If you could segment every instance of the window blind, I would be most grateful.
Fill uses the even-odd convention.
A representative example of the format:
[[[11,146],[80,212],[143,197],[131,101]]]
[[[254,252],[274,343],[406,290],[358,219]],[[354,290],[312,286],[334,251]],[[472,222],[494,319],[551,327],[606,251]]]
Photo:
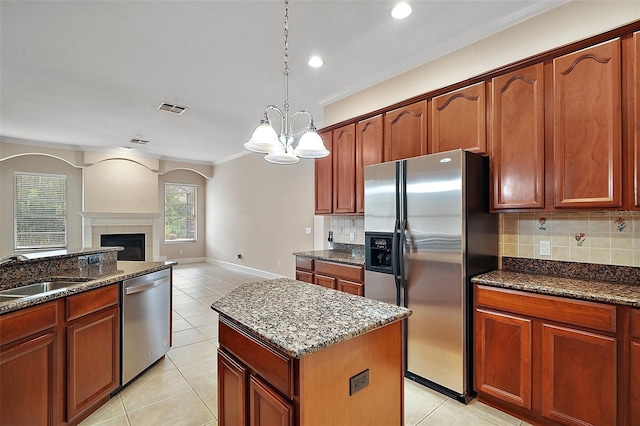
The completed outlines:
[[[49,175],[15,172],[14,197],[15,249],[65,248],[67,244],[67,175]]]

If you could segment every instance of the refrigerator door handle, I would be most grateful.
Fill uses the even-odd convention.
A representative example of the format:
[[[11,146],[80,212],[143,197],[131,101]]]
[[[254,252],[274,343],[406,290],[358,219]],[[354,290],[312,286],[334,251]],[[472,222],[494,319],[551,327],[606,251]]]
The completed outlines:
[[[400,222],[397,218],[394,225],[394,229],[392,243],[392,273],[393,273],[396,290],[396,304],[401,306],[401,298],[400,298],[402,283],[402,277],[401,273],[402,263],[402,258],[401,256],[402,252],[400,228]]]
[[[402,293],[402,305],[406,305],[406,286],[407,281],[405,265],[405,259],[407,254],[405,249],[406,243],[407,222],[406,218],[400,221],[400,226],[398,234],[398,238],[399,280],[399,292]]]

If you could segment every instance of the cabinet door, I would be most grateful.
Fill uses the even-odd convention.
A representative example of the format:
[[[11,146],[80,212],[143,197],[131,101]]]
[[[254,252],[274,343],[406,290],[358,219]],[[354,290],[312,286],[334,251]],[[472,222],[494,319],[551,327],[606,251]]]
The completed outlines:
[[[542,415],[547,418],[565,424],[586,425],[616,425],[616,342],[615,338],[573,329],[546,324],[542,324]]]
[[[384,161],[390,161],[408,158],[426,154],[427,126],[426,101],[422,101],[411,105],[388,112],[384,116]]]
[[[481,82],[446,94],[435,97],[432,101],[432,123],[431,142],[432,152],[441,152],[456,149],[463,149],[478,153],[486,153],[486,120],[485,83]]]
[[[631,110],[630,118],[632,131],[632,136],[633,157],[634,163],[632,168],[633,172],[633,202],[635,207],[640,207],[640,32],[635,32],[633,36],[632,51],[630,61],[633,65],[632,74],[632,92],[633,106]]]
[[[554,59],[553,64],[553,134],[556,207],[620,207],[622,203],[622,181],[621,159],[622,151],[621,128],[621,95],[620,40],[616,39],[605,43]]]
[[[320,285],[320,286],[332,289],[336,289],[336,278],[332,277],[315,274],[314,280],[315,284]]]
[[[220,426],[227,426],[246,425],[247,401],[247,369],[222,350],[218,349],[218,407],[219,413],[218,418]]]
[[[358,122],[356,128],[356,213],[364,213],[364,167],[369,165],[381,163],[384,155],[383,148],[383,118],[381,114],[372,118]]]
[[[356,160],[355,137],[355,124],[351,124],[333,131],[333,150],[332,154],[333,158],[333,213],[355,213],[356,206],[355,185],[355,164]]]
[[[313,273],[311,272],[296,270],[296,280],[307,282],[312,284],[314,283],[313,278]]]
[[[48,333],[18,345],[0,350],[0,425],[50,425],[60,423],[54,417],[56,412],[55,408],[59,396],[58,371],[60,360],[57,353],[58,333]]]
[[[344,292],[359,296],[364,296],[364,286],[362,283],[358,283],[350,281],[338,279],[336,285],[336,289]]]
[[[494,78],[492,82],[492,93],[491,114],[492,118],[491,147],[492,159],[493,209],[544,208],[544,173],[545,169],[544,140],[544,105],[543,64],[538,64],[533,66]]]
[[[67,326],[67,412],[68,420],[72,419],[93,402],[106,397],[119,386],[119,359],[120,355],[119,344],[119,309],[115,307],[83,317],[74,321]]]
[[[333,185],[332,181],[333,175],[333,162],[332,153],[329,156],[315,160],[315,214],[330,214],[333,212],[332,207],[332,193]],[[332,132],[328,131],[319,133],[327,149],[332,152],[333,151],[332,142]]]
[[[630,393],[630,407],[629,411],[631,418],[631,424],[634,425],[640,424],[640,341],[632,341],[630,344],[630,382],[631,386]]]
[[[292,405],[265,384],[258,378],[251,375],[249,379],[249,384],[250,426],[288,426],[293,425],[293,415],[294,409]]]
[[[485,310],[477,308],[476,313],[475,351],[476,355],[476,366],[475,386],[478,391],[523,408],[531,409],[532,365],[532,323],[530,319]]]

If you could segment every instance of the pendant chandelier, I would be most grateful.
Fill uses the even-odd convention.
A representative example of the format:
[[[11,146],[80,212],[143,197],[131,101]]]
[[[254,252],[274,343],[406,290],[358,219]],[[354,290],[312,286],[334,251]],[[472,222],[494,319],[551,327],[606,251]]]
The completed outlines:
[[[284,67],[283,71],[285,91],[284,112],[275,105],[268,105],[265,109],[260,124],[254,131],[249,141],[244,144],[245,148],[253,152],[267,154],[264,160],[276,164],[294,164],[300,161],[300,158],[320,158],[328,156],[330,152],[325,147],[321,137],[317,134],[312,115],[309,111],[302,110],[294,113],[289,121],[288,78],[289,74],[288,53],[288,0],[285,0],[284,27]],[[310,121],[309,125],[299,140],[297,146],[294,147],[293,122],[297,115],[307,115]],[[278,111],[281,120],[279,136],[272,126],[268,115],[268,111]]]

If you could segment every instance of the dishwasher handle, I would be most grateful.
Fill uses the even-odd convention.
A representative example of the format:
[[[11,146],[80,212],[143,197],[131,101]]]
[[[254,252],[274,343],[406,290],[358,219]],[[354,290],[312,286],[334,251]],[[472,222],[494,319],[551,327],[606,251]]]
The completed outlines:
[[[125,295],[129,295],[145,291],[152,288],[159,286],[169,281],[169,277],[165,277],[154,281],[147,282],[137,285],[125,288]]]

